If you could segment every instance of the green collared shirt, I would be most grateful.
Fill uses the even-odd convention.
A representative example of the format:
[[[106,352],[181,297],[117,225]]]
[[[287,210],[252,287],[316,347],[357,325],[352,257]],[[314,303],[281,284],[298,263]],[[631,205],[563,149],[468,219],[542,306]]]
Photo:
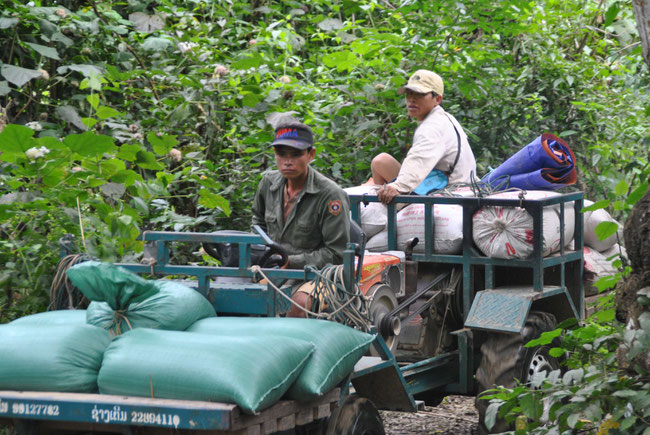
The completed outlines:
[[[258,187],[253,206],[253,215],[252,224],[261,226],[273,240],[281,244],[289,254],[289,268],[302,269],[306,264],[321,268],[327,264],[340,264],[343,260],[343,253],[349,240],[350,225],[349,216],[349,200],[346,193],[334,182],[324,176],[310,166],[308,172],[307,180],[285,222],[283,215],[283,190],[286,180],[279,171],[269,171],[263,178]]]

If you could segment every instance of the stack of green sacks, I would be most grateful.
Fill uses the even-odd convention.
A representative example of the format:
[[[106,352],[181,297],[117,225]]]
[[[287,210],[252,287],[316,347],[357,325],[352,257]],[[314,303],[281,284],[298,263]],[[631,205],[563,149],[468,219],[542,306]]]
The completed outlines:
[[[235,403],[245,412],[250,414],[258,412],[278,401],[300,374],[313,351],[313,345],[303,340],[288,340],[281,337],[233,337],[140,328],[125,333],[114,340],[106,351],[98,379],[100,393],[108,394]]]
[[[91,301],[86,314],[87,323],[107,329],[113,337],[135,328],[147,328],[182,331],[186,329],[199,319],[216,316],[215,310],[207,299],[193,289],[173,281],[161,280],[146,280],[127,270],[109,263],[89,261],[74,266],[67,271],[70,281]]]
[[[311,319],[287,318],[266,318],[221,317],[199,320],[186,331],[217,336],[231,336],[261,338],[266,339],[273,337],[286,339],[286,341],[303,340],[313,344],[315,348],[313,355],[296,381],[287,392],[287,398],[299,400],[312,400],[326,393],[347,378],[354,366],[367,351],[375,337],[371,335],[331,321]]]
[[[106,351],[98,379],[100,393],[176,399],[206,400],[235,403],[246,413],[256,413],[273,404],[282,397],[304,401],[314,400],[345,381],[356,363],[367,350],[375,337],[334,322],[310,319],[231,317],[216,317],[198,321],[185,332],[161,331],[146,329],[136,329],[116,338]]]
[[[176,399],[217,401],[238,404],[244,413],[254,414],[272,405],[282,397],[306,401],[318,398],[346,380],[356,363],[367,350],[375,337],[334,322],[310,319],[231,317],[217,317],[212,305],[196,291],[171,281],[148,281],[124,269],[108,263],[86,262],[67,270],[70,280],[92,301],[87,310],[72,310],[43,313],[25,317],[0,327],[0,389],[76,392],[85,392]]]
[[[9,324],[14,325],[23,325],[25,324],[47,326],[48,325],[81,325],[86,324],[86,310],[72,310],[62,310],[42,312],[26,316],[16,319]]]
[[[13,322],[0,326],[0,390],[56,391],[61,392],[97,392],[97,377],[105,350],[110,342],[109,334],[104,329],[74,321],[70,323],[40,323],[43,319],[34,321]],[[59,316],[60,321],[64,316]]]

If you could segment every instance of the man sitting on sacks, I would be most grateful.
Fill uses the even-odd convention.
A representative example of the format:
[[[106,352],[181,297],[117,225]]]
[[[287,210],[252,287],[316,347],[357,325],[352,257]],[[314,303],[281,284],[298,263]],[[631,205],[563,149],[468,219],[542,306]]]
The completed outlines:
[[[343,260],[343,253],[350,236],[349,200],[346,194],[337,184],[320,173],[308,164],[315,158],[312,129],[306,125],[289,118],[277,125],[274,139],[272,143],[278,170],[267,172],[259,184],[252,208],[253,213],[252,224],[258,225],[276,242],[283,246],[289,254],[287,263],[283,267],[302,269],[306,264],[320,269],[327,264],[341,264]],[[302,307],[308,307],[309,295],[314,286],[310,283],[298,282],[293,285],[293,300]],[[294,317],[304,317],[305,313],[293,304],[289,316]]]
[[[413,142],[402,164],[389,154],[381,153],[371,161],[372,178],[368,184],[382,185],[377,194],[379,199],[385,204],[390,203],[399,194],[426,194],[433,190],[445,187],[449,183],[457,183],[470,182],[472,174],[476,172],[476,162],[465,133],[456,119],[441,107],[444,88],[442,78],[434,72],[422,69],[415,72],[409,79],[407,85],[398,90],[398,95],[405,94],[408,115],[417,119],[419,124],[414,134]]]

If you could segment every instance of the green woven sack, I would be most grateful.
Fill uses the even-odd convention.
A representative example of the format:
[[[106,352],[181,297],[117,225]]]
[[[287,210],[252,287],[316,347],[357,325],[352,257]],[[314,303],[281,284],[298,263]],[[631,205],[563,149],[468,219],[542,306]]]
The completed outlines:
[[[266,339],[273,337],[284,337],[305,340],[315,345],[314,353],[295,383],[289,390],[287,396],[299,400],[310,400],[326,393],[346,378],[360,358],[364,355],[374,338],[373,336],[338,323],[322,320],[290,318],[257,318],[235,317],[220,317],[199,321],[190,327],[187,331],[228,336],[230,335],[247,336]]]
[[[60,324],[67,325],[73,325],[86,324],[86,310],[58,310],[56,311],[48,311],[22,317],[11,322],[12,325],[19,324],[48,325],[56,325]]]
[[[104,263],[96,261],[88,261],[76,265],[67,270],[68,279],[91,301],[99,301],[106,302],[113,310],[121,310],[126,308],[132,303],[140,302],[156,293],[158,290],[152,281],[145,280],[136,274],[110,263]]]
[[[0,326],[0,390],[56,391],[61,392],[97,392],[97,376],[102,360],[103,353],[111,341],[105,330],[89,325],[56,325],[16,324],[12,323]]]
[[[237,404],[246,413],[255,413],[275,403],[295,380],[307,362],[313,350],[313,345],[304,341],[279,337],[227,337],[185,332],[155,330],[142,328],[130,331],[115,339],[106,351],[98,379],[100,393],[175,399],[214,401]]]
[[[105,302],[92,301],[87,310],[87,323],[109,330],[113,337],[135,328],[147,328],[182,331],[186,329],[198,320],[216,316],[215,310],[209,301],[198,292],[184,285],[171,281],[158,280],[152,282],[155,288],[160,289],[155,294],[140,302],[132,302],[124,310],[114,310]]]

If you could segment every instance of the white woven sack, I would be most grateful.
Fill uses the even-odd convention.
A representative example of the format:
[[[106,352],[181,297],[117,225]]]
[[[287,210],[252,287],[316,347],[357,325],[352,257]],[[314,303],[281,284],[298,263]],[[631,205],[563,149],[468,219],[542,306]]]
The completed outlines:
[[[441,254],[458,254],[461,250],[463,237],[462,230],[463,215],[461,206],[444,204],[434,206],[434,232],[433,236],[434,252]],[[396,223],[397,229],[397,250],[403,250],[408,240],[417,237],[420,241],[413,252],[424,253],[425,249],[424,236],[424,204],[412,204],[400,211],[397,215]],[[373,237],[367,242],[366,247],[369,251],[380,252],[388,249],[388,231],[384,230]]]
[[[443,204],[441,205],[435,205],[433,210],[434,226],[433,243],[434,241],[434,252],[441,254],[455,254],[461,251],[463,236],[462,230],[463,220],[462,206]],[[425,209],[424,204],[411,204],[399,212],[397,216],[397,247],[401,249],[406,245],[407,241],[415,237],[419,238],[419,243],[415,247],[413,252],[420,253],[425,253],[425,236],[424,232],[425,224]]]
[[[584,291],[586,296],[593,296],[599,293],[596,283],[603,277],[615,275],[617,272],[616,268],[612,265],[612,261],[608,260],[606,256],[592,248],[585,246],[583,251],[584,263]]]
[[[594,249],[585,246],[583,251],[584,259],[584,264],[585,272],[592,274],[596,278],[594,281],[602,277],[614,275],[617,273],[617,269],[612,265],[612,261],[607,260],[606,256]]]
[[[605,258],[609,258],[615,256],[617,257],[615,258],[614,258],[610,261],[616,261],[614,260],[620,259],[621,256],[627,260],[628,259],[626,249],[624,246],[620,245],[616,242],[612,247],[606,250],[601,252],[601,253]]]
[[[525,209],[518,207],[483,207],[474,214],[473,221],[473,240],[484,255],[494,258],[527,258],[531,256],[533,251],[533,218]],[[560,204],[553,206],[545,207],[543,213],[542,255],[546,256],[560,249]],[[572,203],[566,203],[564,207],[565,224],[564,239],[566,246],[573,238],[575,213]],[[529,200],[547,198],[560,195],[556,192],[544,191],[526,191],[525,198]],[[510,192],[503,192],[492,195],[488,198],[519,199],[519,190]]]
[[[388,250],[388,234],[387,229],[378,233],[369,239],[365,246],[366,250],[373,252],[383,252]],[[399,246],[396,248],[401,249]]]
[[[387,208],[384,204],[372,202],[365,205],[360,203],[360,214],[361,226],[368,239],[369,239],[386,228],[387,220]],[[372,195],[376,195],[380,186],[374,185],[364,185],[342,189],[349,195],[360,195],[365,194]]]
[[[620,232],[622,226],[604,209],[600,209],[593,211],[584,212],[584,244],[600,252],[607,250],[616,244],[617,240],[616,233],[603,240],[599,240],[595,232],[596,226],[603,222],[612,222],[617,224]],[[593,202],[588,200],[584,200],[584,206],[587,207],[593,204]]]

